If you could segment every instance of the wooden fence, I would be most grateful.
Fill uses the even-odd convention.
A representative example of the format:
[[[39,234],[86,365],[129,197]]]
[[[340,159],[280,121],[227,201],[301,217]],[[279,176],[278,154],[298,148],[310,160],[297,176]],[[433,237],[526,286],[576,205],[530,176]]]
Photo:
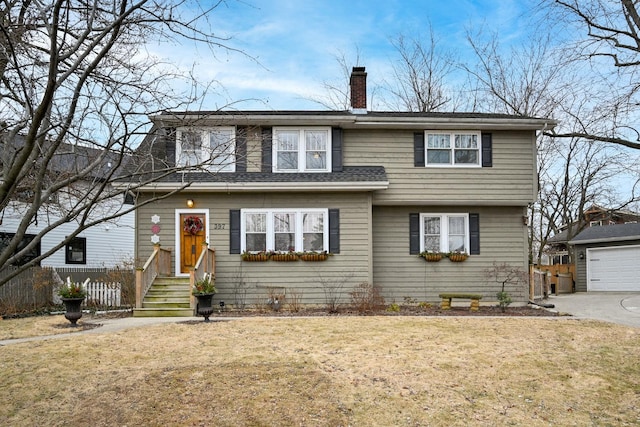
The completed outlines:
[[[0,287],[0,314],[21,312],[22,311],[35,310],[41,307],[46,307],[52,305],[55,283],[50,280],[43,280],[52,277],[52,270],[39,267],[33,267],[16,276]],[[16,271],[16,267],[8,267],[0,270],[0,278],[4,279]]]
[[[550,284],[549,277],[546,272],[535,268],[532,265],[530,268],[530,289],[529,298],[531,301],[535,301],[543,299],[548,297],[550,293]]]

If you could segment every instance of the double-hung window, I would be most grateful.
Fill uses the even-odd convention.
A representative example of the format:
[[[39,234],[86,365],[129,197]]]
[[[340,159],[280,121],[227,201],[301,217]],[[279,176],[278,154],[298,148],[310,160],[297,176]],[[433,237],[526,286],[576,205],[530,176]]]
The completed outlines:
[[[317,128],[296,128],[276,127],[273,131],[273,172],[327,172],[331,170],[331,129],[327,127]]]
[[[432,214],[424,213],[420,215],[420,234],[422,237],[420,251],[447,252],[462,252],[469,253],[469,225],[468,214]]]
[[[474,166],[481,166],[481,136],[479,132],[455,132],[433,131],[426,131],[425,134],[425,166],[459,166],[463,167]]]
[[[214,172],[235,172],[235,152],[236,148],[235,139],[235,129],[232,127],[210,127],[208,128],[178,128],[177,133],[176,156],[176,162],[178,166],[197,166],[201,169],[208,170]]]
[[[241,221],[241,246],[243,251],[254,252],[272,250],[280,252],[300,251],[328,251],[329,236],[328,231],[328,209],[288,209],[276,210],[254,209],[243,209]]]

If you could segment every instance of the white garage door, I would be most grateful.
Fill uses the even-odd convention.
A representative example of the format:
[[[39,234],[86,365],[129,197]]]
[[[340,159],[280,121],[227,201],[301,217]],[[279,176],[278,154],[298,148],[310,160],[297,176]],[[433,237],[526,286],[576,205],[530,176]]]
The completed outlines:
[[[587,250],[587,291],[640,291],[640,246],[625,246],[623,247],[595,248]]]

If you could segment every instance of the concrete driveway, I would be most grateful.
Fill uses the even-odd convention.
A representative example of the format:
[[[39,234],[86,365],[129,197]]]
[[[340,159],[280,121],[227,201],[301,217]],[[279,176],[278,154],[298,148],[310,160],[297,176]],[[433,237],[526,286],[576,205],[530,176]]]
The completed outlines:
[[[549,297],[548,302],[555,305],[554,310],[559,312],[568,313],[577,318],[584,318],[600,320],[635,327],[640,327],[640,292],[580,292],[578,293],[553,295]]]

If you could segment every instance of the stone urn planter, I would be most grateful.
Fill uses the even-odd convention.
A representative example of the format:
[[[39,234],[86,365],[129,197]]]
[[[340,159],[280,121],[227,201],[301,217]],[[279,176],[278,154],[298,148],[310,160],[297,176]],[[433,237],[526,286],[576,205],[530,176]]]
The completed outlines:
[[[71,322],[73,327],[77,326],[77,322],[82,316],[82,310],[81,305],[85,298],[83,297],[78,297],[76,298],[61,298],[65,306],[65,318]]]
[[[212,304],[212,300],[215,293],[205,293],[203,294],[196,294],[195,296],[197,299],[197,314],[204,317],[204,322],[209,322],[209,316],[213,313],[214,309]]]
[[[206,273],[202,279],[197,281],[193,286],[192,293],[197,299],[196,311],[198,315],[203,316],[205,322],[209,322],[209,316],[213,313],[212,298],[216,291],[213,276],[212,274]]]

